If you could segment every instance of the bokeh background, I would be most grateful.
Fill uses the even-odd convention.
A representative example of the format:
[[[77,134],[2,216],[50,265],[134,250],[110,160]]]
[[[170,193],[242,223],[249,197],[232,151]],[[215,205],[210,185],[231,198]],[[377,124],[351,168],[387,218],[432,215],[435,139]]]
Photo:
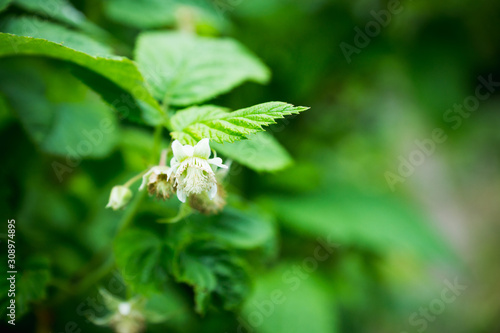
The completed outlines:
[[[269,214],[276,223],[276,240],[270,257],[255,267],[252,293],[239,312],[213,311],[203,317],[190,313],[165,324],[149,327],[149,331],[194,332],[237,332],[242,320],[256,322],[253,332],[490,332],[500,332],[500,249],[499,245],[500,189],[500,128],[498,84],[481,90],[490,94],[469,112],[452,111],[473,100],[482,78],[500,83],[500,2],[489,0],[395,1],[300,0],[202,0],[182,3],[203,13],[196,20],[198,34],[234,37],[254,52],[273,72],[269,85],[247,83],[210,102],[235,109],[274,100],[312,107],[308,111],[282,121],[268,129],[291,153],[296,164],[273,174],[257,173],[236,164],[229,176],[230,190]],[[60,279],[76,281],[96,273],[99,266],[94,256],[112,240],[117,217],[103,209],[110,187],[143,166],[146,154],[139,144],[151,142],[151,130],[120,120],[121,132],[113,134],[93,159],[85,159],[59,183],[50,164],[63,158],[40,151],[18,120],[24,111],[34,118],[60,103],[85,100],[75,111],[75,128],[91,106],[95,118],[113,112],[88,90],[62,62],[36,57],[0,59],[0,95],[2,156],[2,209],[4,220],[15,217],[18,222],[18,257],[25,258],[40,254],[50,257],[50,281],[45,300],[36,300],[16,326],[20,331],[63,332],[68,321],[75,321],[83,332],[110,331],[96,327],[74,312],[80,303],[95,294],[98,281],[110,281],[110,275],[98,277],[74,290],[59,292]],[[75,0],[70,3],[107,34],[103,35],[116,54],[132,57],[135,39],[141,31],[173,28],[176,17],[169,1]],[[16,1],[1,15],[39,15],[24,1]],[[276,290],[283,290],[287,300],[268,311],[262,303]],[[315,258],[316,248],[326,241],[334,244],[325,261]],[[418,160],[404,176],[400,174],[402,162]],[[418,142],[432,142],[432,152],[425,153]],[[432,141],[434,130],[441,130],[446,139]],[[181,290],[184,303],[190,297],[189,291]],[[43,85],[49,86],[45,97],[39,93]],[[13,328],[2,322],[2,331]],[[96,37],[102,32],[86,29]],[[35,265],[47,264],[35,257]],[[396,5],[397,13],[389,12]]]

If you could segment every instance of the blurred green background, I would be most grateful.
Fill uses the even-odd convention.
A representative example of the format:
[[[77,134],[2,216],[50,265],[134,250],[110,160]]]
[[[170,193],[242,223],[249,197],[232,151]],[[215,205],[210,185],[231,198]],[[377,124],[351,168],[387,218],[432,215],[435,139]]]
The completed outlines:
[[[148,331],[191,332],[408,332],[500,332],[499,242],[500,190],[500,127],[498,85],[479,89],[489,95],[467,112],[452,111],[473,100],[482,79],[500,82],[500,2],[491,0],[402,1],[391,14],[395,1],[299,0],[192,0],[182,5],[197,8],[196,29],[201,36],[230,36],[250,48],[270,69],[273,77],[268,85],[247,83],[209,102],[235,109],[273,100],[312,107],[304,113],[279,121],[268,129],[288,150],[296,163],[276,173],[257,173],[235,163],[229,175],[229,190],[237,197],[230,204],[271,221],[272,231],[256,224],[259,252],[246,242],[247,230],[243,230],[239,250],[249,248],[251,287],[243,305],[233,312],[214,308],[203,316],[193,313],[192,291],[179,283],[171,286],[173,314],[167,322],[148,326]],[[105,259],[96,256],[112,242],[120,215],[104,209],[110,188],[146,167],[153,130],[121,118],[82,82],[78,69],[66,62],[40,57],[21,56],[0,58],[0,135],[3,143],[1,204],[4,218],[17,220],[18,261],[37,267],[35,282],[19,280],[18,289],[24,288],[29,305],[14,328],[27,332],[106,332],[110,329],[93,326],[77,308],[96,295],[96,284],[108,285],[115,274],[98,272]],[[25,1],[14,1],[2,14],[2,31],[16,31],[9,19],[13,16],[33,15],[85,34],[109,46],[116,54],[132,58],[135,39],[141,31],[175,28],[178,2],[151,0],[70,1],[74,8],[49,17]],[[54,161],[64,163],[66,150],[59,144],[84,123],[96,127],[100,120],[111,115],[116,129],[107,135],[90,158],[82,159],[60,182],[53,169]],[[152,215],[174,214],[176,208],[149,200],[133,223],[155,227]],[[50,117],[58,117],[61,125],[41,141],[37,139]],[[406,176],[398,173],[411,159],[418,160]],[[447,139],[431,143],[435,130],[440,129]],[[22,119],[36,119],[29,135]],[[89,53],[109,52],[89,43]],[[222,216],[237,225],[229,207]],[[433,147],[431,154],[422,150],[422,141]],[[14,329],[2,321],[2,331]],[[70,123],[59,119],[72,116]]]

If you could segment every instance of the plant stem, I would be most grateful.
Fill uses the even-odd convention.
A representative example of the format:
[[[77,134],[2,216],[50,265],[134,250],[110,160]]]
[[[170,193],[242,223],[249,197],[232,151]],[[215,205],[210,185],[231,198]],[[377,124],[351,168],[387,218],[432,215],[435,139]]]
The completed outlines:
[[[156,126],[154,134],[154,140],[151,157],[150,162],[152,165],[156,164],[157,159],[160,152],[163,126],[162,124]]]
[[[161,155],[159,163],[160,166],[166,166],[167,157],[169,150],[167,149],[163,149],[161,153]]]
[[[147,171],[148,170],[145,170],[128,180],[123,186],[128,187],[129,187],[135,182],[143,176]]]

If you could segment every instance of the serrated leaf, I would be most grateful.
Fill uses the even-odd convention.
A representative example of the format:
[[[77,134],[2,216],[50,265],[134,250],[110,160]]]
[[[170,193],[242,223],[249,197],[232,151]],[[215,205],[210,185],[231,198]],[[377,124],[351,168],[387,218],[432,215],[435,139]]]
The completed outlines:
[[[3,22],[2,28],[2,32],[8,33],[21,36],[46,39],[46,40],[61,44],[69,48],[86,53],[93,56],[112,57],[112,49],[108,46],[93,39],[84,34],[66,28],[60,25],[34,17],[21,16],[23,17],[12,17]]]
[[[106,58],[102,57],[95,57],[44,39],[19,36],[5,33],[0,33],[0,57],[23,55],[43,56],[71,62],[89,69],[110,80],[123,89],[131,93],[137,101],[142,101],[150,106],[149,111],[153,110],[154,114],[148,115],[146,122],[152,125],[158,124],[162,121],[161,116],[163,112],[156,101],[145,87],[143,78],[136,66],[131,60],[121,57]]]
[[[209,138],[213,141],[219,143],[226,142],[233,142],[247,138],[247,135],[263,131],[263,126],[275,123],[275,119],[282,118],[287,115],[296,114],[309,108],[306,107],[295,106],[282,102],[268,102],[232,112],[227,112],[227,110],[221,107],[210,105],[192,107],[179,111],[172,117],[171,122],[174,131],[171,133],[172,137],[186,143],[193,144],[204,138]]]
[[[78,10],[67,0],[53,0],[49,1],[41,0],[13,0],[11,3],[25,10],[50,19],[55,20],[80,29],[85,32],[100,36],[107,37],[107,32],[106,32],[86,18],[83,13]]]
[[[184,299],[176,293],[179,291],[169,287],[164,293],[156,293],[149,296],[144,308],[143,313],[146,319],[150,323],[160,323],[169,320],[174,320],[182,322],[188,320],[189,315],[192,311],[191,310],[190,305],[184,304]]]
[[[46,288],[50,278],[50,272],[48,264],[48,260],[42,260],[37,264],[38,267],[25,270],[21,275],[17,285],[17,293],[16,297],[18,310],[18,315],[22,315],[27,312],[28,312],[30,303],[43,300],[46,296]],[[33,263],[27,263],[30,265],[36,265]]]
[[[164,282],[168,279],[166,271],[167,267],[167,259],[164,260],[166,249],[159,237],[150,231],[138,229],[130,229],[123,232],[117,236],[114,242],[114,253],[117,265],[119,268],[125,281],[132,287],[134,291],[147,294],[159,289]]]
[[[272,246],[276,240],[277,236],[277,232],[274,224],[268,217],[256,213],[256,208],[254,207],[245,212],[231,207],[226,207],[222,213],[207,222],[206,217],[193,227],[199,233],[204,232],[212,237],[218,242],[223,243],[232,248],[238,249],[249,250],[268,247]]]
[[[242,213],[229,207],[220,217],[217,222],[210,225],[209,230],[219,239],[229,243],[232,247],[246,249],[250,249],[258,247],[264,247],[267,242],[273,242],[276,235],[276,231],[271,223],[262,217],[255,214],[251,215]]]
[[[210,303],[216,307],[220,306],[226,309],[232,309],[241,303],[249,291],[249,278],[241,260],[235,254],[228,251],[215,243],[203,241],[197,241],[189,245],[180,252],[174,273],[178,282],[184,282],[194,287],[195,295],[196,311],[201,314],[205,313]]]
[[[273,136],[265,132],[260,132],[248,137],[248,140],[237,141],[233,143],[213,143],[212,148],[223,155],[249,168],[259,172],[272,172],[281,170],[291,165],[293,161],[290,155]]]
[[[23,268],[15,277],[15,318],[19,319],[29,311],[32,304],[44,300],[47,295],[46,289],[51,277],[50,271],[49,260],[45,257],[37,256],[30,258],[23,263]],[[10,296],[8,297],[10,286],[10,281],[6,279],[12,274],[4,273],[1,280],[0,285],[5,291],[0,297],[0,303],[2,306],[0,312],[3,317],[9,311],[6,307],[10,305]]]
[[[135,57],[156,98],[172,105],[183,106],[202,102],[229,91],[247,80],[259,83],[266,83],[269,78],[269,71],[260,61],[243,46],[236,41],[228,38],[217,38],[201,37],[175,32],[147,32],[139,36],[135,53]]]
[[[4,93],[12,110],[17,116],[27,133],[43,152],[78,159],[92,157],[102,157],[110,153],[117,141],[118,135],[118,126],[112,111],[102,102],[98,96],[65,71],[56,71],[56,65],[37,59],[17,59],[11,58],[3,61],[0,67],[0,88]]]

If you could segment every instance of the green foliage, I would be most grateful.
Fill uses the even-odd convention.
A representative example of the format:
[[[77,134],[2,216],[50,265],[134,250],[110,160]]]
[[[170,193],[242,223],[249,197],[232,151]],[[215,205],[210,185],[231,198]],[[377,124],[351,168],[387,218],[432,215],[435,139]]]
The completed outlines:
[[[232,309],[241,303],[246,296],[249,290],[249,281],[247,272],[243,262],[233,253],[216,243],[204,241],[195,241],[182,249],[178,254],[178,258],[175,262],[175,268],[174,273],[178,282],[184,282],[194,287],[195,295],[196,311],[201,314],[205,313],[211,302],[222,306],[226,309]]]
[[[185,143],[194,143],[204,138],[209,138],[217,143],[228,142],[234,142],[242,139],[246,139],[247,135],[263,131],[263,126],[275,123],[275,119],[282,118],[286,115],[296,114],[307,109],[306,107],[298,107],[282,102],[269,102],[231,112],[224,108],[212,105],[198,106],[191,107],[177,112],[171,120],[174,131],[170,134],[175,138]]]
[[[84,1],[0,0],[0,138],[5,144],[1,173],[0,204],[7,217],[16,219],[17,299],[18,332],[108,332],[122,302],[135,302],[148,332],[314,332],[395,332],[420,330],[408,319],[442,295],[444,278],[467,278],[446,239],[451,239],[462,252],[498,252],[493,233],[464,228],[469,213],[481,208],[475,216],[481,226],[495,223],[495,163],[498,159],[498,102],[494,97],[480,101],[481,112],[472,113],[458,130],[452,130],[442,113],[474,92],[478,72],[496,73],[500,50],[497,35],[488,28],[496,25],[500,4],[487,1],[409,3],[364,47],[352,54],[352,63],[348,67],[338,43],[358,41],[354,27],[364,28],[364,21],[384,9],[379,2],[254,0],[250,1],[216,0],[135,0]],[[214,168],[218,194],[211,201],[205,191],[181,204],[174,193],[165,202],[138,190],[143,174],[164,157],[169,166],[173,139],[194,145],[204,138],[210,139],[211,157],[220,156],[229,169]],[[462,333],[493,330],[499,302],[457,315],[455,309],[476,296],[465,293],[427,326],[428,333],[446,330]],[[391,193],[382,174],[402,156],[413,151],[415,139],[425,139],[432,128],[443,128],[449,138]],[[116,185],[129,186],[134,196],[125,210],[104,210],[111,190]],[[494,272],[482,281],[492,286],[485,294],[496,294]],[[482,244],[466,247],[468,233],[480,236]],[[196,160],[184,177],[201,178]],[[314,107],[315,112],[301,113],[308,108],[272,101],[277,99]],[[5,293],[0,298],[3,313],[9,301]],[[54,164],[65,170],[61,179]],[[95,329],[89,318],[103,326]]]
[[[149,32],[139,35],[135,52],[135,57],[142,72],[150,86],[154,97],[171,105],[182,106],[203,102],[216,96],[229,91],[245,81],[264,83],[269,79],[269,71],[259,60],[244,47],[236,41],[228,38],[213,38],[193,36],[185,33],[171,32]]]
[[[220,26],[224,26],[224,23],[209,2],[193,0],[171,0],[167,1],[157,0],[146,1],[140,2],[132,0],[110,0],[105,2],[104,6],[104,10],[107,16],[114,21],[119,22],[125,25],[143,29],[161,28],[167,25],[173,25],[179,15],[188,15],[201,24]]]
[[[114,116],[110,109],[101,102],[100,98],[79,81],[67,73],[52,74],[56,64],[46,67],[39,61],[26,61],[20,63],[7,59],[0,66],[0,86],[5,93],[10,105],[16,113],[26,131],[44,152],[64,156],[71,156],[76,159],[84,157],[101,157],[107,155],[113,149],[118,137],[118,126]]]
[[[159,237],[150,231],[137,229],[129,229],[118,235],[114,242],[114,253],[117,265],[119,268],[124,279],[130,286],[135,291],[146,294],[151,294],[155,290],[161,289],[168,278],[166,274],[168,258],[168,254],[163,243]]]
[[[31,13],[37,14],[45,18],[56,20],[94,35],[105,36],[107,33],[87,19],[85,15],[74,7],[69,1],[65,0],[50,1],[34,0],[12,0],[12,4],[25,10]],[[27,27],[30,31],[36,30],[38,26],[29,24]]]
[[[68,29],[60,25],[34,17],[23,16],[6,20],[2,28],[3,32],[21,36],[45,39],[52,42],[61,44],[67,47],[93,56],[106,57],[112,57],[112,50],[109,46],[97,41],[83,33]]]
[[[290,155],[273,136],[265,132],[260,132],[249,136],[247,140],[236,141],[232,143],[226,143],[222,144],[214,143],[213,148],[227,157],[253,170],[261,172],[271,172],[281,170],[291,165],[293,161]]]
[[[152,108],[145,108],[144,112],[155,112],[151,114],[142,115],[145,121],[151,124],[158,123],[161,119],[161,110],[154,99],[149,93],[144,85],[142,76],[133,62],[125,58],[113,56],[113,58],[94,57],[78,51],[47,40],[13,35],[4,33],[0,33],[0,57],[19,55],[28,55],[43,56],[68,61],[84,67],[95,72],[113,82],[120,87],[129,92],[138,100],[148,104]]]
[[[31,306],[44,300],[47,296],[47,287],[51,278],[49,262],[47,258],[39,256],[34,256],[27,259],[23,265],[22,270],[18,270],[20,274],[14,274],[16,278],[14,282],[15,287],[14,290],[15,297],[16,319],[19,319],[30,311]],[[10,305],[10,300],[11,296],[8,296],[8,292],[11,287],[9,283],[13,280],[7,280],[11,275],[7,273],[2,275],[3,277],[1,285],[6,292],[0,297],[0,303],[2,306],[1,314],[4,316],[9,311],[6,307]]]
[[[274,242],[277,236],[275,227],[272,221],[267,217],[248,210],[244,211],[228,208],[221,214],[220,218],[216,219],[210,223],[201,222],[195,228],[200,232],[205,233],[217,241],[225,244],[229,247],[237,249],[249,250],[268,247]]]
[[[291,263],[287,265],[283,265],[258,276],[255,281],[255,288],[247,300],[242,310],[240,323],[258,333],[289,332],[293,333],[312,332],[338,332],[338,318],[336,314],[336,307],[331,299],[324,294],[325,287],[321,281],[314,277],[309,277],[303,280],[292,273],[293,266],[299,263]]]
[[[313,237],[326,237],[340,246],[353,246],[364,247],[376,252],[387,255],[395,249],[414,255],[422,256],[428,260],[450,259],[451,254],[448,249],[430,229],[425,223],[424,219],[413,209],[401,201],[390,197],[372,197],[368,195],[347,189],[338,188],[323,192],[291,197],[284,196],[267,198],[266,202],[272,202],[272,207],[279,217],[284,226]],[[341,223],[346,220],[351,223]]]
[[[0,0],[0,11],[1,11],[8,7],[10,3],[13,0]]]

